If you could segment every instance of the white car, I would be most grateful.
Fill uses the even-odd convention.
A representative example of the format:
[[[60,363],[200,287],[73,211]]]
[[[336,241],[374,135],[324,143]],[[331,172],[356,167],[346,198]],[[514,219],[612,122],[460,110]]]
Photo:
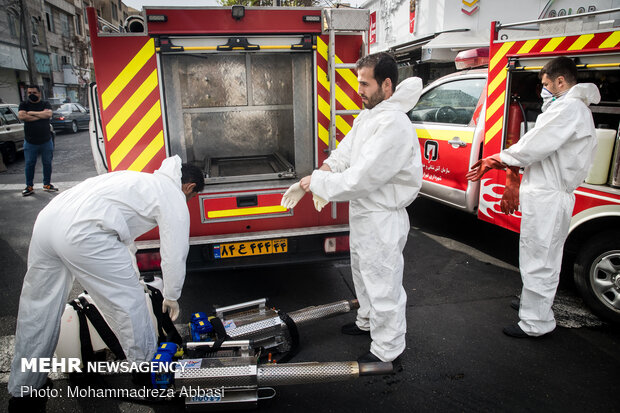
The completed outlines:
[[[15,161],[17,152],[23,151],[24,141],[24,126],[18,117],[18,110],[19,106],[15,104],[0,104],[0,152],[5,163],[11,163]],[[52,139],[55,139],[55,133],[51,124],[50,126],[52,135]]]

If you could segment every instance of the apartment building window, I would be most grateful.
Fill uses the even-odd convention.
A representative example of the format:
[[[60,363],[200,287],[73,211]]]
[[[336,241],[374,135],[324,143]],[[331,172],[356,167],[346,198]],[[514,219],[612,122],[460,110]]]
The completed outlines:
[[[69,21],[69,17],[68,15],[64,13],[60,13],[60,19],[61,33],[63,36],[70,37],[71,33],[70,23]]]
[[[58,71],[60,70],[59,57],[58,52],[58,48],[54,47],[50,47],[51,53],[51,59],[52,71]]]
[[[18,26],[17,19],[16,15],[10,12],[8,14],[8,21],[10,36],[14,38],[18,37],[17,28]]]
[[[83,10],[84,16],[84,20],[85,24],[88,24],[88,19],[86,7]]]
[[[45,9],[45,13],[47,28],[47,30],[53,33],[55,32],[54,22],[53,18],[53,14],[50,6],[46,4]]]
[[[118,10],[116,5],[115,4],[111,4],[111,8],[112,18],[114,20],[114,24],[118,19]]]
[[[76,35],[82,36],[82,30],[81,15],[78,13],[76,13],[75,18],[75,22],[74,20]]]

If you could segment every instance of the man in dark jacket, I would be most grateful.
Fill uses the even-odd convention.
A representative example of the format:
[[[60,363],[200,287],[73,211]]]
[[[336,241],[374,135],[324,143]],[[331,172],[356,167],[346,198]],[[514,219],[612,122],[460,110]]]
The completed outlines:
[[[42,100],[40,86],[32,85],[27,88],[27,99],[20,104],[18,114],[19,118],[24,124],[25,137],[24,148],[26,187],[22,192],[23,196],[31,195],[34,191],[33,184],[35,168],[38,155],[41,155],[43,167],[43,189],[47,191],[57,191],[58,189],[51,184],[52,163],[54,144],[52,138],[50,127],[50,120],[52,116],[52,110],[49,102]]]

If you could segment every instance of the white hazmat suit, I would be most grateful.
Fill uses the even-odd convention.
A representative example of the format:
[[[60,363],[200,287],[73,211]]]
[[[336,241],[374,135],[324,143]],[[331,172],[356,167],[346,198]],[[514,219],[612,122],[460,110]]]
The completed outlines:
[[[422,166],[418,139],[406,113],[416,105],[422,90],[422,81],[418,78],[408,78],[399,84],[392,96],[378,104],[373,108],[362,111],[355,120],[352,128],[325,162],[332,171],[315,170],[312,174],[310,188],[312,192],[327,201],[349,201],[351,266],[356,293],[360,306],[357,315],[356,324],[360,329],[370,331],[372,340],[371,352],[383,361],[392,361],[405,350],[406,318],[406,294],[402,284],[404,260],[402,254],[410,228],[408,215],[405,208],[416,198],[422,183]]]
[[[595,84],[577,84],[550,104],[546,110],[538,117],[535,126],[514,145],[500,153],[500,160],[507,165],[525,167],[519,194],[522,216],[520,234],[519,260],[523,286],[519,314],[519,327],[530,336],[539,336],[554,330],[556,323],[551,309],[559,280],[564,243],[567,237],[575,200],[574,191],[585,179],[594,158],[597,143],[594,123],[588,105],[601,101],[599,92]]]
[[[181,161],[178,155],[164,160],[160,168],[152,174],[129,171],[114,172],[89,179],[54,198],[40,213],[35,223],[28,256],[28,270],[24,280],[19,306],[14,357],[8,388],[13,396],[22,397],[21,386],[40,388],[44,385],[47,374],[21,370],[21,358],[52,358],[58,340],[61,316],[75,277],[93,298],[108,323],[117,336],[129,361],[146,361],[151,359],[157,347],[156,332],[149,315],[144,298],[144,290],[134,267],[130,247],[139,235],[159,226],[165,300],[176,300],[180,297],[185,275],[185,264],[189,246],[189,213],[181,182]]]

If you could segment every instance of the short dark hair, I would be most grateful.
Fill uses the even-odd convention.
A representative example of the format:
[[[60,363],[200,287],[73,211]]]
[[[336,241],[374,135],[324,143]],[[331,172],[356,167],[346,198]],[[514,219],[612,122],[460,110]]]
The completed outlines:
[[[204,175],[202,170],[198,167],[194,165],[187,163],[183,163],[181,170],[182,174],[181,181],[183,183],[194,183],[196,184],[194,192],[198,193],[202,191],[204,187]]]
[[[31,85],[27,86],[27,89],[37,89],[38,92],[41,92],[41,88],[37,85]]]
[[[360,69],[364,67],[373,68],[374,78],[378,83],[380,87],[384,80],[388,78],[392,81],[392,90],[394,93],[398,80],[398,66],[393,56],[385,52],[381,52],[377,53],[371,54],[361,58],[356,62],[356,69]]]
[[[540,79],[545,74],[553,81],[562,75],[568,84],[575,84],[577,81],[577,70],[575,62],[571,59],[564,56],[560,56],[546,63],[541,70],[539,74]]]

